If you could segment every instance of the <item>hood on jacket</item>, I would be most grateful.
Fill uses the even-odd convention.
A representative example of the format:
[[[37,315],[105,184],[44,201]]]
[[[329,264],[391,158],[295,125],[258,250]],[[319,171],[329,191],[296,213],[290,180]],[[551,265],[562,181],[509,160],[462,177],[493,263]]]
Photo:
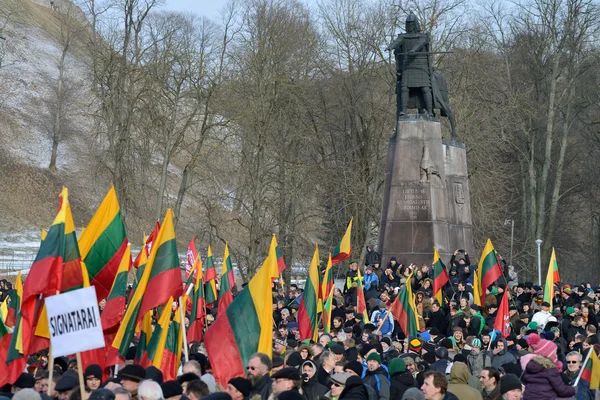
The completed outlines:
[[[536,357],[536,354],[530,353],[527,354],[520,357],[520,363],[522,371],[525,371],[526,369],[527,364],[534,358]]]
[[[317,378],[317,368],[314,362],[310,360],[306,360],[308,361],[303,362],[300,368],[300,373],[303,377],[303,382],[307,382],[313,379],[316,380]],[[304,367],[305,365],[309,365],[312,367],[314,372],[312,377],[310,378],[303,373]]]
[[[457,384],[467,384],[469,380],[471,375],[469,371],[468,367],[465,363],[461,362],[454,362],[451,368],[450,375],[450,383]]]
[[[494,348],[496,348],[496,344],[498,341],[502,341],[504,345],[504,349],[498,353],[496,354],[499,356],[506,354],[508,350],[508,347],[506,339],[502,338],[499,338],[494,344]]]
[[[552,368],[556,369],[556,367],[552,360],[546,357],[536,355],[536,356],[531,359],[527,364],[525,369],[527,373],[534,374],[542,372],[543,370],[552,369]]]

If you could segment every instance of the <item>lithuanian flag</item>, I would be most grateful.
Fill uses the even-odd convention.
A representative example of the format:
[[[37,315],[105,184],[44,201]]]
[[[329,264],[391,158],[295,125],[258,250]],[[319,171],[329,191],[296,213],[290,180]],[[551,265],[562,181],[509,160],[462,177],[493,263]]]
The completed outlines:
[[[112,346],[118,349],[121,356],[125,356],[130,343],[133,338],[137,324],[147,312],[168,302],[170,298],[179,298],[183,292],[180,268],[176,245],[176,241],[173,223],[173,212],[168,209],[164,221],[152,246],[150,256],[136,290],[129,304],[123,320]]]
[[[283,254],[280,249],[277,242],[276,237],[274,234],[272,237],[271,246],[275,247],[276,256],[277,258],[277,262],[278,274],[280,274],[284,271],[286,266],[285,263],[284,259]]]
[[[495,282],[502,274],[502,270],[499,264],[496,251],[495,250],[490,239],[488,238],[486,245],[480,259],[478,267],[478,275],[480,279],[481,300],[481,304],[485,304],[485,299],[487,288]]]
[[[443,287],[449,282],[449,277],[445,266],[441,260],[440,256],[436,248],[434,246],[433,271],[433,294],[436,299],[440,305],[443,305]]]
[[[21,309],[22,321],[23,349],[25,355],[40,349],[33,349],[30,345],[32,341],[39,316],[39,307],[36,307],[40,296],[47,297],[57,294],[63,286],[63,276],[68,273],[65,283],[77,282],[77,271],[73,270],[74,265],[70,265],[68,271],[62,266],[67,259],[73,260],[74,254],[67,255],[67,235],[74,234],[74,229],[68,201],[68,189],[64,187],[60,195],[59,210],[49,230],[46,238],[42,242],[35,260],[24,283]],[[79,283],[83,282],[79,262],[76,263],[79,270]],[[73,251],[73,247],[69,244],[69,250]],[[72,242],[72,237],[68,240]]]
[[[196,259],[194,262],[196,273],[192,297],[192,309],[190,315],[190,324],[187,333],[187,340],[189,344],[191,341],[201,342],[204,330],[205,309],[204,292],[204,286],[202,282],[203,273],[202,268],[202,263],[199,255],[196,255]]]
[[[231,260],[230,256],[227,241],[225,245],[225,250],[223,258],[222,273],[220,283],[218,301],[218,315],[221,315],[231,303],[233,300],[232,289],[234,285],[234,274]]]
[[[334,280],[332,266],[333,263],[331,254],[330,252],[328,260],[323,278],[321,289],[322,296],[322,300],[325,301],[328,297],[334,286]]]
[[[145,352],[142,356],[139,364],[145,368],[154,365],[156,359],[161,357],[162,352],[164,348],[164,343],[171,318],[172,309],[171,305],[174,299],[170,298],[168,304],[164,307],[157,324],[152,333]],[[160,363],[157,364],[160,368]]]
[[[357,306],[356,311],[361,314],[362,314],[363,318],[363,322],[367,323],[369,320],[367,312],[366,302],[365,297],[363,285],[363,277],[362,279],[360,268],[358,268],[357,271]]]
[[[216,287],[216,279],[217,275],[216,270],[214,264],[214,260],[211,248],[209,244],[207,252],[206,273],[203,279],[205,286],[205,300],[207,305],[211,305],[213,303],[218,300],[218,295]]]
[[[580,374],[581,379],[589,383],[589,390],[598,390],[600,387],[600,361],[593,346],[591,348],[590,346],[588,355],[585,362]]]
[[[168,327],[165,339],[160,341],[160,352],[152,364],[162,371],[164,380],[173,380],[177,378],[177,374],[180,364],[180,354],[182,353],[183,343],[181,316],[179,308],[175,312],[173,319]]]
[[[17,380],[25,368],[26,364],[26,360],[23,354],[23,329],[22,325],[23,321],[20,309],[16,315],[15,325],[10,335],[3,322],[2,325],[0,343],[0,387],[8,383],[12,384]],[[20,271],[18,275],[18,280],[15,285],[14,291],[18,293],[18,299],[22,298],[22,286],[20,283]]]
[[[16,343],[16,337],[21,318],[20,319],[20,313],[17,317],[17,324],[13,333],[9,333],[8,329],[0,318],[0,386],[14,383],[25,369],[26,359],[16,351],[17,357],[14,357],[15,351],[14,347]],[[13,337],[15,337],[15,341],[13,344]]]
[[[85,264],[89,275],[90,284],[95,286],[98,300],[105,299],[109,294],[128,243],[119,205],[114,187],[111,183],[110,189],[79,239],[79,248],[82,260]]]
[[[334,250],[332,260],[332,264],[336,264],[350,257],[352,251],[351,240],[351,236],[353,217],[352,217],[347,228],[345,233],[340,242]]]
[[[106,304],[101,315],[101,324],[105,333],[120,324],[123,318],[125,312],[127,283],[128,274],[132,264],[130,249],[130,245],[127,245],[124,252],[121,257],[112,286],[108,295],[106,298]]]
[[[323,309],[324,307],[323,314],[323,328],[325,333],[330,333],[331,329],[331,316],[332,310],[333,294],[333,290],[331,290],[324,304]]]
[[[559,283],[560,281],[560,276],[558,270],[557,262],[554,249],[553,247],[550,262],[547,274],[544,292],[544,301],[548,302],[552,308],[554,297],[554,284]]]
[[[318,309],[317,309],[319,300],[318,296],[319,284],[319,256],[318,245],[316,245],[315,251],[309,268],[309,272],[306,281],[302,298],[298,312],[298,321],[300,336],[300,340],[312,339],[316,341],[318,337]]]
[[[65,244],[65,251],[63,261],[63,272],[61,292],[65,292],[75,290],[83,287],[85,282],[88,281],[88,277],[83,274],[80,252],[76,235],[75,227],[68,198],[66,196],[62,199],[66,204],[66,217],[64,226]]]
[[[272,309],[273,304],[271,287],[273,276],[271,264],[276,263],[277,256],[271,251],[265,262],[246,286],[226,309],[207,330],[204,340],[209,359],[210,359],[216,381],[224,387],[232,377],[245,377],[246,366],[251,355],[257,352],[266,353],[271,359],[272,353],[272,334],[273,330]]]
[[[148,350],[153,333],[153,311],[151,310],[146,313],[143,317],[140,329],[140,335],[137,348],[136,349],[135,362],[140,363],[143,358]]]
[[[414,302],[414,298],[411,286],[411,282],[414,271],[409,276],[406,281],[406,283],[400,290],[397,297],[393,303],[391,309],[392,314],[399,324],[403,332],[407,336],[417,336],[419,332],[417,317],[416,307]]]
[[[135,279],[133,285],[133,289],[136,289],[142,277],[151,252],[152,246],[160,230],[160,225],[157,220],[155,227],[153,231],[149,236],[144,238],[144,243],[140,252],[136,258],[133,262],[133,266],[136,268],[136,272]]]
[[[5,324],[9,327],[13,327],[16,323],[16,317],[20,311],[21,305],[21,301],[23,293],[23,287],[21,275],[21,271],[19,271],[17,276],[13,290],[7,299],[9,303],[8,305],[7,316],[5,320]]]

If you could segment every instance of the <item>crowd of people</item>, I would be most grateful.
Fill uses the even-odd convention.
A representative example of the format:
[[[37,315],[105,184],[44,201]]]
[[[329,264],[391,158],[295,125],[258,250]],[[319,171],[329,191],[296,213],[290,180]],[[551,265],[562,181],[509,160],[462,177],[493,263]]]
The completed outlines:
[[[94,400],[174,400],[178,399],[289,400],[357,400],[444,399],[477,400],[594,399],[597,391],[579,376],[588,352],[594,351],[599,341],[597,329],[600,316],[600,288],[587,283],[556,285],[552,304],[545,302],[543,288],[530,282],[520,282],[513,266],[503,265],[504,273],[493,285],[485,289],[485,303],[478,307],[473,296],[473,267],[465,250],[456,250],[448,263],[449,282],[443,289],[441,302],[433,297],[432,265],[402,265],[393,256],[387,265],[381,266],[379,255],[369,246],[364,264],[350,263],[342,287],[334,287],[330,331],[319,330],[318,341],[301,340],[297,316],[302,289],[292,284],[287,290],[273,285],[274,311],[273,356],[258,352],[250,356],[246,366],[247,376],[231,379],[226,386],[217,385],[202,343],[191,343],[189,350],[189,361],[183,363],[177,380],[163,382],[161,371],[153,367],[145,369],[129,360],[114,377],[104,378],[100,366],[90,365],[85,370],[85,397]],[[23,373],[19,379],[0,394],[18,400],[41,400],[49,397],[60,400],[81,400],[76,361],[64,358],[56,359],[52,386],[49,381],[47,354],[40,354],[30,364],[38,367]],[[405,335],[389,309],[408,278],[411,282],[420,333],[416,336]],[[505,335],[493,330],[499,306],[505,293],[509,299],[510,334]],[[364,314],[357,309],[361,286],[368,311]]]

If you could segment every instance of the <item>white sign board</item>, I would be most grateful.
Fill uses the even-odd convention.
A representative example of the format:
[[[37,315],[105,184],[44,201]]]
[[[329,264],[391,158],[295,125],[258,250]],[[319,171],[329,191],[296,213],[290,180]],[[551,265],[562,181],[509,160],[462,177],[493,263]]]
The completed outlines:
[[[104,347],[105,343],[100,318],[95,288],[89,287],[49,297],[45,299],[53,357],[59,357],[94,349]]]

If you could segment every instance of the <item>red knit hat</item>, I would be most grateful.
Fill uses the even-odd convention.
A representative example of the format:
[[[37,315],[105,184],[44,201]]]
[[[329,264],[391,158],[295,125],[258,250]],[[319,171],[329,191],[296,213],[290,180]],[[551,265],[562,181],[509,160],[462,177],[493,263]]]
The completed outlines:
[[[562,364],[557,358],[557,346],[554,342],[541,338],[537,333],[532,333],[527,336],[527,342],[536,354],[549,358],[557,367],[560,371],[562,368]]]

